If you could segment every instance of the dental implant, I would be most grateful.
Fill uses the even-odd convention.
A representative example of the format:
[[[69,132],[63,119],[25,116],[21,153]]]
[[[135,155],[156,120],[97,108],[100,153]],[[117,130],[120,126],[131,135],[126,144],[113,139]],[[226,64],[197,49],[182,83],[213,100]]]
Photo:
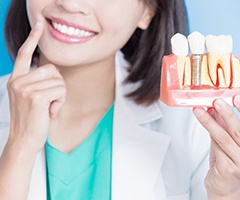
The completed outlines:
[[[200,86],[201,84],[201,74],[202,74],[201,70],[201,66],[202,62],[203,54],[193,54],[191,57],[191,85],[194,86]]]
[[[201,67],[205,46],[205,37],[200,33],[196,31],[194,32],[188,36],[188,40],[191,52],[192,52],[191,61],[191,86],[201,86],[201,73],[202,75]]]

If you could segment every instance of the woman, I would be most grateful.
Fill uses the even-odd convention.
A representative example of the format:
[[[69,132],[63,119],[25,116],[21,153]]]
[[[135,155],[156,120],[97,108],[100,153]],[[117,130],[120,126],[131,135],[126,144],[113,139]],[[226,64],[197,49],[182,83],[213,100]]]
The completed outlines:
[[[3,150],[0,162],[0,199],[105,199],[138,199],[169,199],[173,200],[188,199],[206,199],[203,181],[207,171],[209,143],[208,136],[189,110],[168,108],[159,101],[160,64],[162,56],[169,52],[169,41],[174,32],[184,32],[185,11],[183,1],[146,1],[130,0],[112,1],[46,0],[42,1],[30,0],[14,0],[11,6],[6,24],[7,42],[12,53],[16,59],[12,75],[1,79],[2,85],[8,81],[10,112],[6,107],[8,100],[5,90],[1,87],[1,108],[6,110],[1,118],[1,134],[0,145]],[[208,183],[209,199],[215,199],[220,194],[217,185]],[[209,123],[205,123],[198,114],[200,121],[208,127]],[[203,113],[199,107],[194,113]],[[231,189],[235,188],[235,184],[230,183]],[[210,127],[217,125],[210,121]],[[222,184],[226,179],[219,179]],[[215,172],[210,171],[210,176]]]

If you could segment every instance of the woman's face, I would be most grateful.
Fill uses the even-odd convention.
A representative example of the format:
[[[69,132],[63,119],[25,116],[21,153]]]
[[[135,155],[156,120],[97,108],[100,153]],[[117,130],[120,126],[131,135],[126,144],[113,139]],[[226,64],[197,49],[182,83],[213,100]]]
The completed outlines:
[[[116,51],[120,49],[129,39],[137,27],[144,29],[147,27],[150,22],[152,13],[150,9],[144,4],[142,0],[26,0],[27,4],[27,11],[31,27],[38,21],[43,21],[45,29],[39,43],[39,47],[41,51],[48,60],[53,63],[60,66],[71,66],[84,65],[101,61],[112,60]]]

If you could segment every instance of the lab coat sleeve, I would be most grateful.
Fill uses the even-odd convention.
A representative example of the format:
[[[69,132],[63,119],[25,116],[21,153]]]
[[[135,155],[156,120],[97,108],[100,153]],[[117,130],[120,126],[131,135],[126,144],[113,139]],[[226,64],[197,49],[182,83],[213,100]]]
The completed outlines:
[[[9,103],[7,90],[6,85],[9,78],[9,75],[5,75],[7,76],[1,76],[0,79],[0,155],[1,155],[7,141],[9,133],[10,116],[9,109]]]
[[[190,199],[193,200],[203,200],[207,199],[206,191],[204,185],[204,180],[207,174],[209,167],[209,157],[210,143],[210,139],[209,135],[206,130],[202,127],[198,121],[196,121],[193,125],[192,146],[192,166],[193,166],[192,170],[192,174],[190,187]]]

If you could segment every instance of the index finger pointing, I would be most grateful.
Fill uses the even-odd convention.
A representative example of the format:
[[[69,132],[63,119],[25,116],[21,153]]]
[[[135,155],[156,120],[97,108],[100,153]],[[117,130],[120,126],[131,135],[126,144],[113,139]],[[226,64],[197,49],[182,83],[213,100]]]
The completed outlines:
[[[33,54],[37,46],[42,34],[43,30],[43,23],[41,22],[37,22],[31,31],[28,37],[19,50],[17,55],[13,71],[12,76],[20,76],[25,74],[28,73],[30,68]]]

